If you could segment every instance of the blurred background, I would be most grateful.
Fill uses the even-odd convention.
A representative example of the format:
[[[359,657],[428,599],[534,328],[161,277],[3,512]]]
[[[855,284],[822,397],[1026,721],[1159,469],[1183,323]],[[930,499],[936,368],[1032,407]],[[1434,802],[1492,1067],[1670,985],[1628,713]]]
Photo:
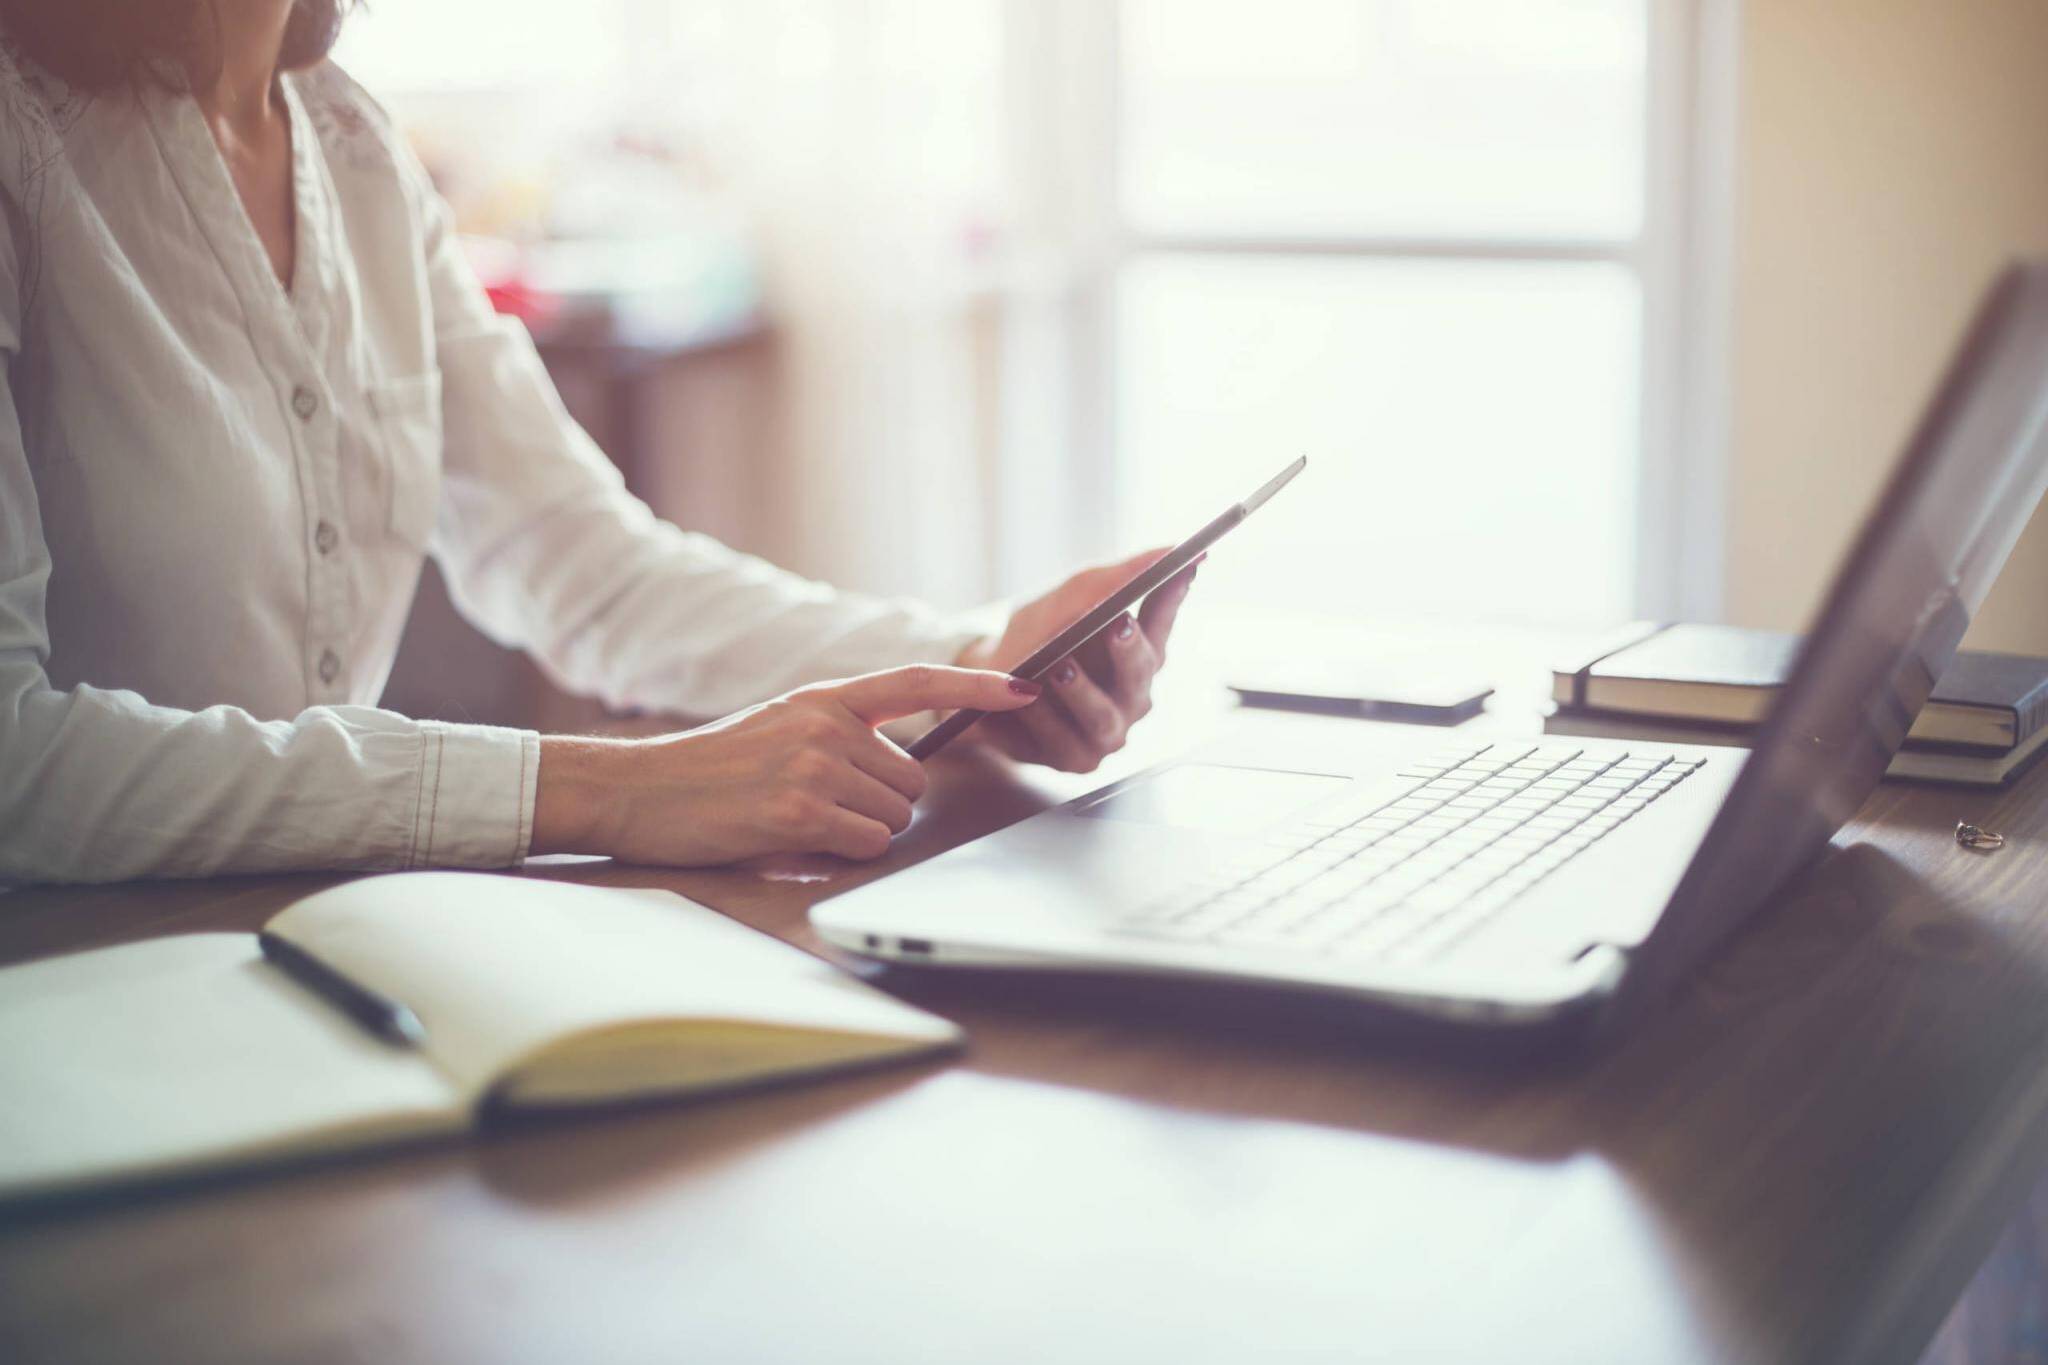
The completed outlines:
[[[960,606],[1049,583],[1080,562],[1175,538],[1302,452],[1311,475],[1203,573],[1202,612],[1367,623],[1461,619],[1576,629],[1647,616],[1797,628],[1866,509],[1981,287],[2006,256],[2048,245],[2048,5],[2019,0],[587,0],[379,0],[350,19],[337,59],[392,109],[449,197],[499,306],[526,319],[575,412],[662,514],[835,583]],[[524,664],[467,635],[429,581],[387,704],[421,713],[545,724],[574,720]],[[2048,653],[2048,518],[2037,516],[1970,643]]]

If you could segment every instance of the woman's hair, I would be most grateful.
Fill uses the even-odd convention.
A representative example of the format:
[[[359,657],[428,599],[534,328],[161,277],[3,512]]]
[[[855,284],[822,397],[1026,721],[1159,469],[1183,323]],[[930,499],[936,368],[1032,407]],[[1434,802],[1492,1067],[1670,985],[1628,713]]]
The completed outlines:
[[[206,84],[221,67],[221,19],[217,0],[0,0],[0,32],[33,60],[78,90],[103,91],[137,80],[180,87]],[[279,69],[298,69],[318,63],[332,47],[353,0],[294,0],[281,49]]]

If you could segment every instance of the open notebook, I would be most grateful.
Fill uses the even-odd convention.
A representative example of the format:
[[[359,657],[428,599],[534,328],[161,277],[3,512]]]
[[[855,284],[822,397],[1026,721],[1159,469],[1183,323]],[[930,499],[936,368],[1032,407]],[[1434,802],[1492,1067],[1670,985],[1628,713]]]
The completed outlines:
[[[346,977],[413,1009],[426,1033],[418,1048],[391,1045],[262,955],[253,934],[195,934],[91,951],[0,970],[0,1199],[27,1197],[457,1132],[473,1127],[482,1108],[569,1106],[714,1089],[924,1053],[958,1044],[955,1026],[892,1000],[822,961],[667,892],[609,890],[475,873],[415,873],[359,880],[304,898],[266,926]]]

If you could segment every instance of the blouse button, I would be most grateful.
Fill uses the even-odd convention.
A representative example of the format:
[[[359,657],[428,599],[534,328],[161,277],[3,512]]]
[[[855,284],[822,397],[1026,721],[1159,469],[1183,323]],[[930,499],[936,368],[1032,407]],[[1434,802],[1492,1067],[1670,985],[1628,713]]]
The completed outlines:
[[[336,547],[339,539],[338,531],[331,522],[323,519],[317,524],[314,540],[318,552],[323,556],[331,554]]]
[[[301,385],[294,389],[291,401],[294,412],[303,420],[310,420],[318,408],[318,396],[309,386]]]
[[[339,674],[341,663],[337,655],[330,649],[323,652],[318,663],[318,673],[322,682],[331,684]]]

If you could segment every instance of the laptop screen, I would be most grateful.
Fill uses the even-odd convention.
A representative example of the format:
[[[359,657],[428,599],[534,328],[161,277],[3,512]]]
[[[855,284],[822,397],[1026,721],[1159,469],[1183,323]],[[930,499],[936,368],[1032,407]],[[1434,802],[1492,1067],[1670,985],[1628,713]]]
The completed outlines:
[[[2048,260],[2009,266],[1988,292],[1915,434],[1826,597],[1772,715],[1630,976],[1653,990],[1687,968],[1783,885],[1856,813],[1885,771],[2048,485]]]

